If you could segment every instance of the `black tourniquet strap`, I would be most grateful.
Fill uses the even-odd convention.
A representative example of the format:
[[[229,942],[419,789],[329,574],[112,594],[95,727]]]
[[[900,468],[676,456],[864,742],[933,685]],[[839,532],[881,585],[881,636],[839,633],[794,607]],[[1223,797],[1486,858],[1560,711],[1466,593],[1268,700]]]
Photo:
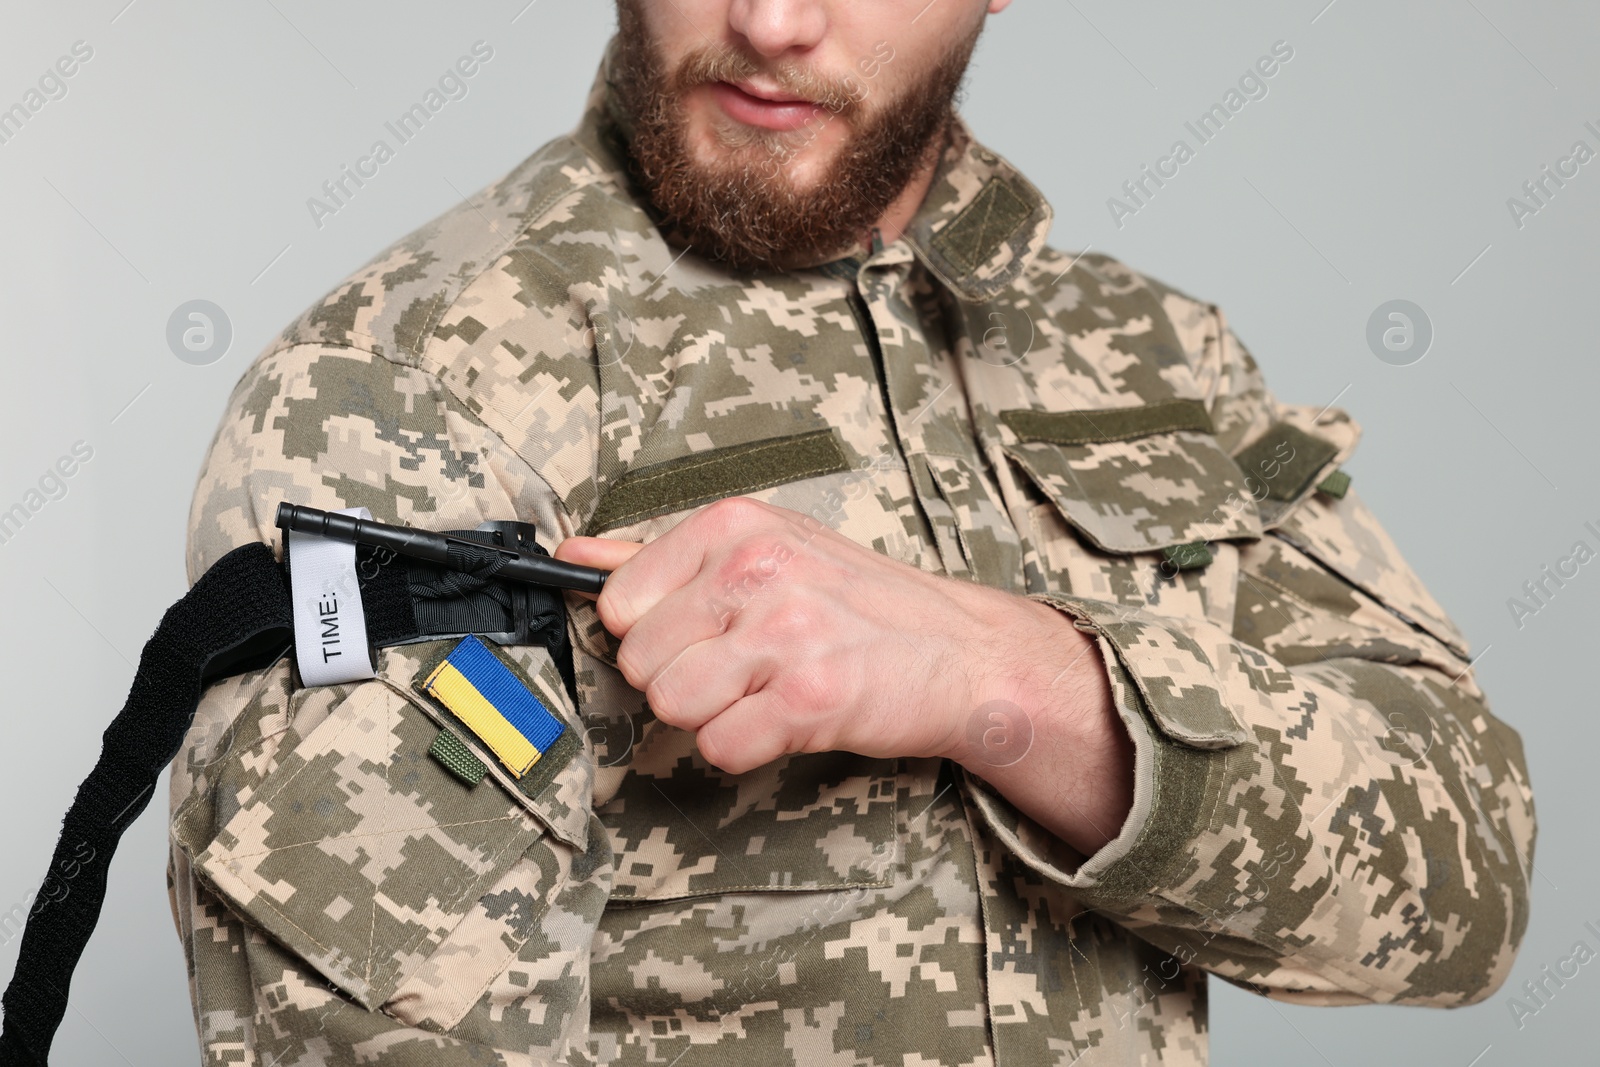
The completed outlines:
[[[122,833],[146,808],[160,773],[176,755],[191,724],[204,685],[211,680],[268,665],[289,646],[293,633],[289,594],[282,571],[267,544],[254,543],[237,548],[217,562],[165,616],[143,650],[127,703],[104,732],[101,756],[67,812],[48,876],[27,921],[14,976],[3,997],[4,1029],[0,1037],[0,1066],[33,1067],[46,1063],[53,1037],[65,1012],[71,976],[98,919],[105,893],[109,866]],[[51,882],[61,883],[62,893],[54,892]]]
[[[101,756],[67,812],[49,872],[27,920],[14,976],[0,1001],[4,1009],[0,1067],[43,1067],[65,1010],[72,974],[97,923],[105,893],[108,869],[121,835],[146,808],[161,771],[175,758],[190,727],[204,686],[219,679],[270,665],[292,645],[294,631],[287,568],[275,562],[271,547],[253,542],[224,555],[166,614],[143,650],[127,703],[104,732]],[[356,563],[369,639],[376,648],[474,632],[505,644],[538,644],[547,647],[571,695],[576,693],[562,594],[550,588],[495,579],[500,564],[494,552],[453,551],[450,569],[363,547],[357,549]],[[544,553],[524,523],[492,523],[454,536]]]

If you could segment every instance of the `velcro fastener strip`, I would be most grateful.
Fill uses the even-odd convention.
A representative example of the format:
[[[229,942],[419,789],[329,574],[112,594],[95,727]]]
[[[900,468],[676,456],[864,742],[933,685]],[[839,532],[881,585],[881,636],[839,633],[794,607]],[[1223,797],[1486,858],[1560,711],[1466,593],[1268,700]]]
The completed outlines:
[[[1203,403],[1194,399],[1174,398],[1142,406],[1058,412],[1051,412],[1028,409],[1013,409],[1000,412],[998,418],[1016,433],[1022,443],[1040,442],[1060,445],[1080,445],[1133,439],[1163,432],[1186,431],[1214,434],[1213,423]]]
[[[627,471],[606,491],[584,531],[590,534],[663,514],[813,476],[843,472],[853,468],[833,430],[826,428],[799,434],[722,447]]]

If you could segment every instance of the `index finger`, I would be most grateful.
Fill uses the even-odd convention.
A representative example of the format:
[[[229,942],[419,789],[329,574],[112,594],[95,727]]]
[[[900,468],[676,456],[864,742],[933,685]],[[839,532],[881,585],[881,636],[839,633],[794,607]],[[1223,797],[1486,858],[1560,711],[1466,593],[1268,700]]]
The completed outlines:
[[[641,543],[597,537],[571,536],[559,543],[552,554],[552,558],[614,572],[635,556],[645,546]],[[598,600],[598,594],[579,591],[579,595],[591,600]]]
[[[733,497],[710,503],[646,545],[628,565],[608,578],[598,603],[602,622],[613,635],[622,637],[666,596],[696,579],[709,558],[740,531],[777,518],[777,508],[747,498]]]

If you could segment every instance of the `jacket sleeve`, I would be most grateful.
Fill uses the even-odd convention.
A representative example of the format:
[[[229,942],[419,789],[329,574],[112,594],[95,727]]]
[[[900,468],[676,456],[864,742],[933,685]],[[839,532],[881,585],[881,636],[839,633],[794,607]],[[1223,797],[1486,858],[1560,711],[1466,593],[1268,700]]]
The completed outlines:
[[[376,679],[334,686],[299,688],[287,660],[208,689],[172,769],[170,895],[185,953],[204,1064],[372,1064],[583,1063],[589,1023],[587,957],[610,877],[603,832],[594,832],[581,755],[573,760],[571,795],[547,791],[532,799],[489,780],[467,789],[427,757],[429,740],[443,734],[413,691],[424,644],[381,649]],[[191,515],[188,559],[191,580],[240,543],[278,540],[271,521],[281,499],[322,508],[366,506],[377,520],[438,529],[470,528],[485,520],[517,518],[537,524],[542,543],[571,531],[552,491],[432,375],[353,347],[300,343],[266,355],[247,372],[230,400],[199,479]],[[542,645],[501,650],[548,705],[573,724],[576,713]]]
[[[1325,476],[1354,443],[1355,430],[1341,411],[1280,406],[1264,388],[1255,364],[1216,309],[1168,293],[1164,307],[1181,332],[1223,445],[1240,456],[1287,424],[1343,445],[1291,500],[1262,500],[1266,536],[1237,548],[1236,610],[1232,627],[1066,595],[1039,595],[1097,636],[1120,715],[1136,742],[1136,800],[1120,835],[1091,857],[1076,857],[978,781],[978,804],[997,833],[1031,867],[1074,890],[1079,900],[1171,955],[1169,967],[1195,966],[1277,999],[1313,1004],[1392,1002],[1450,1006],[1482,1000],[1502,984],[1527,925],[1534,832],[1532,798],[1518,734],[1493,716],[1474,679],[1465,643],[1345,479]]]

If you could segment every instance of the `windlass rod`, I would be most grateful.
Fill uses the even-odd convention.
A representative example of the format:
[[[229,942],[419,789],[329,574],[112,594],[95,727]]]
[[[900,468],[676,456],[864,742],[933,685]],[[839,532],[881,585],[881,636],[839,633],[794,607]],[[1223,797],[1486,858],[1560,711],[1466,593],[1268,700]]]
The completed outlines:
[[[482,568],[484,552],[496,554],[503,560],[494,577],[596,594],[601,593],[608,571],[485,543],[414,528],[386,524],[282,502],[277,509],[275,524],[278,528],[341,541],[387,549],[399,555],[420,559],[454,570],[470,571]]]

